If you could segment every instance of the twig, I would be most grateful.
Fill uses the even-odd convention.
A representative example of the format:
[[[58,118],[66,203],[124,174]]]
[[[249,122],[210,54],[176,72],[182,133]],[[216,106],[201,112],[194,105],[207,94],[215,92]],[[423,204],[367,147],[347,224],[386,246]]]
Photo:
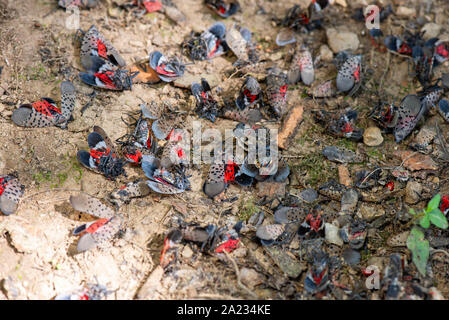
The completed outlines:
[[[362,186],[369,177],[377,171],[381,169],[382,168],[378,168],[374,170],[369,174],[367,175],[361,183],[360,186]]]
[[[241,288],[247,292],[247,293],[253,297],[253,298],[258,299],[258,296],[244,285],[241,282],[240,276],[240,272],[236,262],[235,261],[229,254],[226,250],[223,250],[223,252],[229,260],[230,260],[234,267],[237,278],[237,282],[240,288]]]
[[[387,65],[385,70],[381,77],[379,86],[378,91],[378,93],[380,93],[383,86],[384,79],[389,69],[391,60],[391,56],[390,51],[388,51],[387,60]]]

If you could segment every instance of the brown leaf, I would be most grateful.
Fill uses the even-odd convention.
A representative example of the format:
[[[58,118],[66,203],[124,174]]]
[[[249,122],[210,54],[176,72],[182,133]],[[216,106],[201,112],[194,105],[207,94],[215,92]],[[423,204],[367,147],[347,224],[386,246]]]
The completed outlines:
[[[150,67],[148,62],[138,62],[128,68],[132,72],[139,71],[139,73],[134,79],[134,83],[143,83],[154,84],[160,82],[160,79],[157,73]]]

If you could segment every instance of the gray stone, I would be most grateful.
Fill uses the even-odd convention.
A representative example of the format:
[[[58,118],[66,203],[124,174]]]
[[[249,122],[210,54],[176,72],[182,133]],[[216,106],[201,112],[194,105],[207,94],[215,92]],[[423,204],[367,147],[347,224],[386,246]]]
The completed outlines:
[[[248,287],[249,289],[253,289],[257,286],[264,283],[265,279],[265,277],[261,274],[257,272],[253,269],[248,268],[244,268],[240,270],[240,276],[242,283]]]
[[[360,43],[357,34],[349,31],[342,30],[338,30],[334,28],[330,28],[326,30],[326,34],[328,39],[329,48],[330,47],[334,53],[337,53],[345,50],[354,51],[358,48]]]
[[[325,239],[328,243],[338,245],[336,246],[341,246],[343,245],[343,241],[338,234],[338,232],[339,228],[334,225],[329,223],[325,223]]]
[[[420,200],[422,191],[423,189],[422,185],[420,183],[416,181],[408,181],[406,188],[405,202],[408,204],[415,204]]]

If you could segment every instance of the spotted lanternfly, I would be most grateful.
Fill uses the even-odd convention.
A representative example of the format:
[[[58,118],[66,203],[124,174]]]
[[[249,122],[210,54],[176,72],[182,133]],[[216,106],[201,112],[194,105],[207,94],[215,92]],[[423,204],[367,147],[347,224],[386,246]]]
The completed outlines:
[[[226,183],[225,178],[225,163],[213,163],[210,167],[208,175],[205,182],[203,186],[203,191],[208,197],[213,198],[217,196],[223,192],[226,188],[228,184]]]
[[[424,114],[427,109],[421,102],[419,98],[415,95],[407,95],[402,101],[397,111],[398,115],[398,119],[396,124],[394,128],[394,134],[396,142],[398,143],[407,137],[413,130],[417,124]]]
[[[324,110],[316,111],[311,111],[316,121],[323,124],[327,129],[330,134],[337,137],[342,137],[350,139],[356,141],[360,141],[363,137],[364,129],[356,127],[355,123],[357,120],[358,115],[357,111],[348,108],[341,112],[335,113],[328,112]]]
[[[155,51],[150,54],[149,59],[149,63],[151,68],[156,71],[160,79],[165,82],[171,82],[175,80],[183,75],[185,71],[185,65],[176,57],[169,59],[158,51]]]
[[[84,32],[82,30],[78,30],[82,37],[80,52],[80,57],[81,63],[85,70],[90,73],[97,73],[106,70],[114,70],[115,66],[122,68],[126,66],[126,63],[115,48],[97,29],[93,24],[88,31]]]
[[[163,247],[161,251],[160,264],[163,269],[167,269],[169,265],[172,265],[176,260],[177,256],[177,252],[179,244],[182,240],[183,236],[181,231],[177,229],[171,229],[164,239]]]
[[[349,244],[351,248],[357,250],[361,248],[364,244],[366,239],[367,233],[367,227],[365,222],[357,219],[353,219],[353,221],[345,226],[339,230],[339,235],[344,242]]]
[[[100,284],[95,276],[96,284],[88,284],[82,287],[77,288],[69,292],[58,294],[53,300],[103,300],[107,298],[107,296],[113,292],[112,290],[108,290],[106,286]]]
[[[297,45],[296,52],[293,58],[290,69],[288,75],[288,80],[289,84],[295,84],[301,80],[305,85],[309,86],[313,83],[314,79],[314,72],[313,59],[311,53],[305,45]]]
[[[59,0],[58,3],[59,6],[63,8],[67,8],[75,6],[80,8],[83,9],[87,9],[92,8],[98,5],[99,1],[100,0]]]
[[[263,94],[260,86],[256,79],[250,76],[248,76],[245,81],[240,90],[239,96],[236,100],[236,104],[239,109],[243,110],[259,102],[263,102]]]
[[[316,294],[326,290],[330,282],[329,275],[329,258],[328,254],[322,251],[319,251],[314,254],[313,259],[313,263],[311,268],[307,274],[305,280],[304,286],[307,292],[311,294]]]
[[[138,71],[134,72],[130,72],[126,70],[117,69],[115,70],[106,70],[94,73],[88,73],[80,72],[79,75],[80,79],[85,83],[89,85],[103,89],[113,90],[120,91],[127,90],[131,90],[132,88],[133,79],[138,75]]]
[[[73,208],[78,211],[92,215],[101,219],[99,219],[85,224],[78,227],[73,231],[73,235],[82,235],[78,242],[77,247],[78,252],[83,252],[91,249],[112,239],[121,227],[123,218],[97,199],[84,194],[78,194],[80,195],[70,197],[70,202]]]
[[[8,215],[15,213],[19,204],[20,200],[24,193],[25,186],[21,184],[16,176],[10,175],[0,175],[0,210],[3,214]]]
[[[274,68],[269,71],[266,81],[267,85],[266,92],[268,101],[274,111],[278,117],[282,117],[287,111],[287,91],[288,87],[287,82],[287,77],[285,73],[281,70],[277,68]]]
[[[144,155],[142,161],[142,168],[149,179],[146,182],[149,187],[155,192],[162,194],[174,194],[181,193],[187,190],[190,190],[190,183],[185,173],[185,168],[182,164],[174,166],[169,169],[163,168],[161,165],[161,161],[152,155]]]
[[[226,32],[226,44],[237,57],[238,59],[235,65],[243,65],[249,63],[256,63],[258,59],[256,55],[254,46],[251,40],[252,36],[250,31],[246,28],[238,27],[237,25],[233,25],[233,27]]]
[[[239,3],[235,0],[205,0],[206,5],[210,8],[221,17],[226,18],[234,14],[238,11],[240,7]]]
[[[357,56],[352,56],[347,59],[343,64],[339,70],[336,81],[337,89],[341,92],[346,92],[350,91],[349,95],[352,96],[359,88],[361,84],[362,70],[362,55],[355,55]]]
[[[263,116],[259,109],[247,109],[239,111],[235,110],[232,106],[232,108],[228,108],[222,107],[224,108],[220,109],[219,116],[226,119],[230,119],[241,123],[248,124],[254,124],[262,120]]]
[[[196,107],[195,112],[201,117],[210,120],[211,122],[215,122],[218,111],[218,102],[212,97],[211,93],[211,89],[206,79],[202,78],[201,80],[201,84],[195,83],[197,82],[192,83],[191,88],[192,93],[196,100]]]
[[[272,224],[270,225],[262,225],[257,228],[256,232],[256,236],[260,239],[262,244],[265,245],[271,245],[275,243],[284,233],[286,231],[285,226],[286,225],[280,224]]]
[[[135,181],[130,182],[118,189],[112,192],[110,196],[111,200],[110,201],[119,207],[124,203],[125,204],[129,203],[133,198],[145,197],[150,193],[150,189],[144,181],[139,179]]]
[[[226,228],[222,228],[216,232],[218,238],[220,239],[218,244],[216,246],[213,242],[213,246],[215,249],[215,253],[221,253],[225,251],[229,253],[238,248],[240,241],[240,236],[239,234],[243,224],[242,220],[235,225],[230,230]]]
[[[95,172],[104,174],[106,178],[114,180],[117,177],[121,175],[125,175],[124,166],[126,164],[126,160],[119,157],[112,143],[102,128],[94,125],[93,131],[95,132],[90,133],[87,139],[90,151],[80,150],[77,154],[78,161],[85,167]]]
[[[39,128],[51,126],[56,126],[65,129],[68,123],[71,119],[76,102],[76,89],[70,81],[65,81],[61,83],[61,109],[58,108],[55,101],[49,98],[41,98],[41,100],[31,104],[24,104],[14,111],[11,118],[13,122],[17,125],[25,127],[39,127]]]
[[[226,27],[222,22],[217,22],[208,29],[200,33],[192,32],[188,38],[183,42],[182,47],[188,51],[192,60],[205,60],[212,59],[221,55],[228,51],[228,47],[226,43],[225,37],[226,33]]]

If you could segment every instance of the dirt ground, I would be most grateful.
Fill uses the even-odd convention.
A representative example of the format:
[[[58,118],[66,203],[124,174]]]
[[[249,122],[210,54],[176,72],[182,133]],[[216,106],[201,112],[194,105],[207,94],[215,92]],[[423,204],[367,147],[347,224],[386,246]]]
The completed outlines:
[[[75,40],[75,31],[65,28],[67,13],[61,9],[55,10],[57,1],[37,0],[0,1],[0,64],[3,68],[0,79],[0,173],[17,172],[26,190],[17,212],[10,216],[0,216],[0,299],[49,299],[87,283],[99,282],[114,291],[107,299],[302,299],[307,263],[298,259],[298,239],[282,250],[297,261],[301,271],[299,276],[289,278],[276,263],[275,253],[269,252],[250,236],[244,236],[240,248],[229,255],[239,270],[249,268],[256,271],[257,277],[243,286],[237,277],[235,266],[227,256],[200,253],[195,243],[181,245],[178,266],[166,275],[158,264],[163,240],[173,217],[182,214],[185,219],[204,223],[237,222],[250,203],[258,201],[256,187],[244,188],[232,185],[227,191],[227,198],[238,197],[234,203],[218,203],[206,198],[201,189],[208,167],[191,168],[192,190],[176,196],[162,196],[152,193],[147,197],[134,200],[120,209],[126,220],[126,225],[110,245],[80,254],[73,253],[77,240],[71,233],[85,218],[72,209],[67,199],[80,190],[101,199],[134,178],[143,176],[141,169],[126,167],[127,176],[112,182],[81,167],[76,160],[76,151],[87,148],[86,139],[93,125],[100,125],[113,141],[127,133],[128,128],[122,119],[128,112],[137,112],[142,101],[168,101],[184,115],[186,125],[197,119],[190,91],[167,84],[134,84],[132,91],[118,92],[98,90],[93,104],[81,117],[80,108],[85,104],[92,89],[81,83],[77,75],[82,69]],[[348,18],[366,1],[348,1],[346,8],[337,3],[326,11],[325,27],[344,27],[356,33],[360,41],[357,53],[362,53],[367,67],[374,70],[374,83],[381,79],[382,91],[371,82],[372,91],[366,91],[351,99],[343,96],[328,101],[304,99],[306,87],[302,84],[291,86],[288,92],[290,106],[302,104],[305,109],[303,122],[290,148],[284,152],[292,169],[287,190],[293,196],[308,187],[316,188],[331,178],[338,178],[337,165],[325,160],[321,154],[323,146],[334,145],[344,146],[366,156],[369,160],[361,164],[349,165],[350,172],[379,165],[398,166],[402,161],[394,156],[395,152],[407,149],[415,133],[400,144],[396,144],[392,136],[384,134],[384,143],[379,147],[371,147],[326,135],[323,128],[314,122],[310,112],[324,107],[330,110],[351,106],[360,112],[360,126],[365,128],[375,124],[366,116],[379,98],[400,101],[405,94],[417,92],[419,84],[408,74],[406,59],[373,50],[362,24]],[[281,29],[272,22],[273,17],[282,18],[288,8],[299,1],[240,0],[242,11],[228,19],[221,19],[198,0],[173,1],[187,17],[186,25],[177,25],[160,12],[137,17],[116,7],[114,1],[108,0],[93,9],[81,12],[81,29],[86,30],[93,24],[113,43],[128,64],[144,59],[155,49],[170,55],[181,53],[180,44],[192,30],[202,31],[219,19],[229,26],[236,22],[251,29],[263,56],[288,70],[294,46],[278,47],[275,43],[276,35]],[[370,204],[385,220],[381,228],[369,230],[368,247],[357,266],[343,266],[340,281],[351,287],[364,280],[360,270],[375,261],[384,266],[393,251],[411,255],[404,244],[395,247],[387,244],[389,237],[405,231],[397,219],[398,213],[409,210],[403,199],[404,186],[398,187],[401,191],[387,202]],[[73,120],[65,131],[58,128],[29,129],[16,126],[11,120],[12,111],[21,104],[36,101],[41,97],[51,97],[59,101],[59,83],[70,78],[78,89],[78,100]],[[235,57],[229,54],[209,61],[197,62],[187,66],[187,75],[211,74],[217,77],[216,92],[236,93],[243,80],[232,76]],[[447,169],[443,163],[438,163],[438,170],[428,173],[422,181],[429,190],[413,208],[424,207],[434,191],[449,192]],[[433,282],[445,297],[449,297],[449,261],[442,255],[433,263]],[[444,25],[439,37],[449,36],[445,30],[448,21],[449,3],[435,0],[427,19]],[[327,44],[326,30],[297,34],[298,42],[307,41],[315,58],[322,44]],[[316,69],[316,84],[335,77],[337,70],[331,62],[321,61]],[[385,29],[397,35],[409,18],[397,17],[386,21]],[[201,119],[204,128],[234,128],[235,122],[219,119],[215,124]],[[392,4],[420,8],[420,1],[396,1]],[[330,212],[338,212],[339,202],[330,200],[327,207]],[[449,135],[449,126],[440,118],[440,126],[445,136]],[[341,248],[330,245],[328,249],[339,255]],[[449,71],[447,62],[435,74]],[[272,220],[271,208],[262,208]],[[259,14],[261,7],[267,14]],[[382,0],[384,5],[392,1]]]

